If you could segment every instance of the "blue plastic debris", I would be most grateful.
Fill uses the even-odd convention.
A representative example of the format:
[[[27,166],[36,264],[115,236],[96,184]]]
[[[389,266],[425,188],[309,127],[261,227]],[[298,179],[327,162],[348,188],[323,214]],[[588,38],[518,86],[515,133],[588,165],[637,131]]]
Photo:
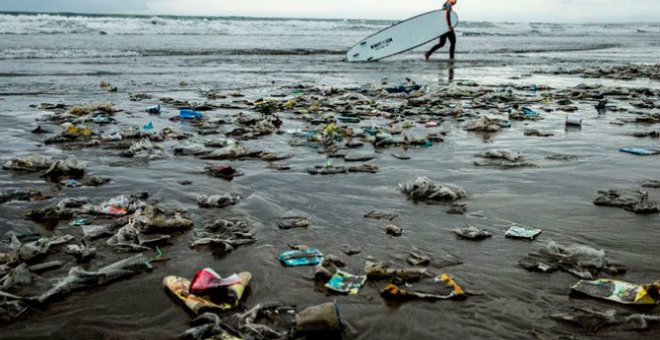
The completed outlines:
[[[648,156],[660,154],[660,149],[651,148],[637,147],[626,147],[619,150],[621,152],[637,155],[642,156]]]
[[[179,114],[179,118],[184,119],[200,119],[203,117],[202,113],[198,112],[188,109],[181,109]]]
[[[149,123],[144,125],[143,128],[145,130],[153,130],[154,128],[153,124],[154,123],[150,122]]]
[[[323,255],[318,249],[314,248],[307,248],[309,249],[287,251],[280,254],[278,258],[283,264],[289,267],[305,266],[310,265],[316,265],[320,263],[323,259]]]

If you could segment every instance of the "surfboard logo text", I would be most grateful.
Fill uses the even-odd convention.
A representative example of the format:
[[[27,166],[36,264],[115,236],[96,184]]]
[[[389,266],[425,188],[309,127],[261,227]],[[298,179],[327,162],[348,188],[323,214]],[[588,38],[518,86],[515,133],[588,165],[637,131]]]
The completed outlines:
[[[372,50],[379,50],[387,47],[393,42],[393,38],[388,38],[388,39],[375,43],[370,46]]]

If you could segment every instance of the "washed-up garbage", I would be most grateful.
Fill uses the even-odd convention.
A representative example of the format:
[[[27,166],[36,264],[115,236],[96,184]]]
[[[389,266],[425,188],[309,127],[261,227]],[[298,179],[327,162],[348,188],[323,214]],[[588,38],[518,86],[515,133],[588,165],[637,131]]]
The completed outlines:
[[[83,208],[87,203],[87,201],[75,199],[63,199],[55,204],[45,208],[32,210],[27,213],[27,217],[34,221],[47,223],[56,222],[64,219],[68,219],[79,213],[84,212]]]
[[[206,167],[206,174],[212,177],[215,177],[225,179],[229,181],[233,180],[236,177],[244,175],[231,166],[225,165],[221,165],[211,164]]]
[[[323,255],[318,249],[314,248],[306,248],[308,249],[295,250],[287,251],[280,254],[278,258],[285,266],[292,267],[312,265],[316,265],[323,261]]]
[[[344,159],[345,162],[364,162],[369,161],[375,159],[374,155],[361,154],[355,153],[350,153],[345,156]]]
[[[205,226],[203,230],[196,232],[191,245],[193,248],[204,245],[213,247],[214,250],[218,250],[222,252],[228,252],[239,246],[255,242],[256,240],[255,234],[249,230],[249,222],[242,219],[221,219]]]
[[[352,295],[357,295],[360,289],[366,281],[367,277],[363,275],[353,275],[349,273],[342,271],[338,270],[325,285],[329,289],[341,293]]]
[[[36,273],[43,272],[62,267],[65,264],[61,261],[48,261],[50,262],[46,262],[33,265],[29,267],[29,270]]]
[[[382,212],[374,210],[372,210],[368,212],[363,216],[366,218],[381,220],[387,220],[391,221],[399,217],[399,214],[395,213],[390,213]]]
[[[539,130],[535,129],[525,129],[524,134],[526,136],[545,137],[551,137],[555,135],[552,133],[547,132],[543,132]]]
[[[283,217],[278,217],[276,220],[276,224],[279,229],[285,230],[297,228],[306,228],[310,225],[310,221],[306,217],[294,216],[287,216]]]
[[[413,252],[411,253],[410,253],[407,259],[408,263],[414,266],[426,266],[430,264],[431,264],[431,258],[425,255],[418,253]]]
[[[589,308],[572,308],[570,312],[554,314],[551,317],[556,320],[565,322],[580,326],[587,331],[596,332],[603,328],[610,327],[619,327],[624,329],[637,330],[645,330],[649,329],[651,324],[660,322],[660,316],[656,315],[640,314],[634,314],[622,315],[612,309],[604,311],[600,311]]]
[[[622,281],[607,279],[600,279],[591,281],[581,280],[571,288],[571,295],[584,295],[598,299],[602,299],[628,305],[655,305],[660,304],[660,281],[651,284],[643,285],[639,285]]]
[[[95,206],[88,208],[89,213],[94,214],[105,215],[117,217],[124,216],[145,207],[144,199],[148,198],[148,193],[136,193],[138,194],[126,195],[122,195],[112,198],[107,201]]]
[[[169,241],[169,236],[165,235],[152,239],[147,239],[136,226],[137,222],[132,217],[127,224],[122,227],[113,235],[106,242],[107,245],[119,250],[130,251],[135,251],[137,252],[150,250],[149,246],[162,243],[165,243]]]
[[[356,247],[352,247],[346,244],[341,247],[342,252],[349,256],[352,256],[361,253],[362,251],[361,249]]]
[[[54,298],[67,295],[74,291],[88,289],[104,285],[123,278],[127,278],[152,269],[149,260],[146,256],[140,254],[103,267],[96,271],[88,271],[78,267],[71,268],[67,277],[62,278],[47,291],[38,297],[38,301],[42,303],[48,302]]]
[[[244,338],[265,339],[285,339],[290,337],[291,327],[295,324],[296,312],[295,306],[284,306],[277,304],[273,304],[263,305],[259,304],[242,314],[233,316],[238,318],[238,325],[240,333]]]
[[[18,318],[30,309],[24,298],[19,296],[0,291],[0,320],[8,322],[14,320]]]
[[[412,157],[408,155],[401,153],[393,153],[392,156],[393,157],[400,160],[410,160]]]
[[[568,247],[563,247],[552,241],[537,252],[533,252],[523,259],[519,261],[520,266],[530,271],[547,272],[551,272],[560,269],[583,279],[593,279],[608,266],[606,252],[602,250],[593,248],[585,245],[575,244]]]
[[[509,119],[516,120],[533,120],[533,121],[541,119],[540,113],[539,112],[529,108],[525,107],[521,108],[523,109],[518,110],[514,109],[510,111],[509,115]]]
[[[69,225],[74,226],[82,226],[91,224],[91,222],[88,218],[84,217],[77,217],[69,223]]]
[[[514,152],[507,150],[490,150],[484,153],[475,156],[485,160],[478,160],[473,162],[477,166],[486,166],[497,167],[505,169],[525,167],[534,167],[537,165],[526,161],[524,155],[520,152]]]
[[[100,112],[111,115],[119,111],[114,108],[112,104],[108,102],[94,102],[96,103],[85,104],[87,105],[74,106],[67,111],[66,111],[65,115],[71,115],[81,117],[79,116],[84,116],[89,114],[93,114],[96,112]]]
[[[33,280],[31,271],[25,262],[9,270],[9,272],[3,277],[0,276],[0,289],[3,291],[7,291],[11,290],[14,286],[26,285],[31,284]]]
[[[492,237],[492,234],[486,230],[477,228],[473,226],[468,226],[470,227],[460,229],[456,229],[453,231],[459,238],[477,241]]]
[[[306,335],[304,334],[335,333],[340,333],[342,330],[342,324],[338,302],[336,301],[333,303],[328,303],[310,307],[298,312],[295,319],[295,330],[297,334]]]
[[[543,230],[533,228],[529,228],[516,224],[512,224],[506,232],[505,236],[509,238],[520,239],[534,240]]]
[[[87,141],[91,140],[95,132],[87,127],[79,126],[69,123],[63,124],[64,130],[59,134],[49,138],[44,141],[45,144],[53,144],[75,142]]]
[[[625,153],[627,153],[640,156],[647,156],[656,155],[660,154],[660,149],[656,148],[650,148],[652,147],[647,148],[643,147],[624,147],[626,148],[622,148],[618,151]]]
[[[200,207],[205,208],[222,208],[228,206],[237,204],[240,200],[240,195],[233,193],[227,193],[220,195],[213,195],[209,196],[203,195],[198,198],[197,203]]]
[[[463,300],[467,298],[466,294],[458,284],[447,274],[443,274],[435,278],[435,281],[443,286],[442,290],[449,290],[449,292],[444,294],[429,293],[405,290],[393,284],[389,284],[385,288],[381,290],[381,297],[393,299],[409,299],[438,300]]]
[[[34,241],[22,243],[17,238],[15,233],[10,231],[5,234],[0,241],[1,249],[7,249],[6,251],[0,254],[0,264],[12,264],[21,261],[27,262],[38,257],[46,255],[53,246],[64,244],[74,240],[73,236],[68,235],[45,237],[41,237]]]
[[[113,234],[108,227],[104,226],[94,225],[83,225],[82,228],[83,236],[87,239],[92,240],[108,236],[110,236]]]
[[[348,167],[348,171],[354,173],[378,173],[379,169],[379,167],[373,164],[361,164],[363,165],[356,166],[352,166]]]
[[[212,291],[210,293],[214,293],[214,298],[218,298],[218,300],[211,300],[213,299],[205,294],[210,292],[203,291],[198,296],[190,291],[191,282],[183,277],[172,276],[168,276],[163,279],[163,284],[173,296],[195,314],[199,314],[208,311],[222,311],[237,308],[252,277],[251,273],[245,272],[236,274],[239,280],[232,284],[224,288],[222,293],[218,294]]]
[[[405,231],[401,228],[395,225],[389,224],[385,229],[386,234],[396,237],[402,236],[404,232]]]
[[[140,231],[145,233],[172,232],[187,230],[193,227],[193,221],[188,218],[186,213],[182,212],[176,212],[166,211],[160,208],[150,205],[148,205],[136,211],[132,218],[136,222],[136,226]]]
[[[181,109],[178,117],[181,119],[201,119],[203,118],[203,114],[201,112],[197,112],[189,109]]]
[[[88,260],[96,255],[96,247],[91,247],[85,242],[81,245],[76,244],[72,245],[67,245],[65,248],[65,253],[74,256],[77,260],[82,262]]]
[[[201,159],[216,160],[228,160],[239,159],[249,157],[254,157],[258,156],[261,152],[251,152],[241,145],[237,143],[234,143],[221,148],[222,149],[215,150],[208,154],[204,155],[200,157]]]
[[[417,267],[411,268],[390,268],[386,266],[381,262],[368,261],[365,262],[364,271],[370,280],[391,279],[406,282],[414,282],[426,277],[430,277],[427,272],[427,268],[421,268]]]
[[[26,157],[10,160],[3,165],[3,169],[16,171],[37,172],[49,169],[52,164],[52,158],[44,156],[35,154],[36,155],[30,155]]]
[[[150,114],[160,114],[161,112],[161,106],[159,105],[154,105],[146,108],[145,111]]]
[[[155,144],[151,142],[150,138],[146,137],[142,139],[133,143],[126,152],[124,152],[120,155],[127,157],[149,160],[156,160],[164,158],[163,152],[163,148],[161,145]]]
[[[660,212],[660,203],[648,200],[648,192],[643,191],[639,191],[636,196],[628,195],[616,190],[610,190],[608,191],[599,191],[600,196],[595,199],[593,203],[598,206],[604,206],[617,207],[640,214],[651,214]]]
[[[186,145],[182,145],[178,146],[173,149],[174,154],[178,156],[199,156],[209,154],[211,151],[206,148],[205,145],[196,143],[190,143]]]
[[[485,116],[484,116],[477,120],[473,121],[466,124],[463,129],[467,131],[484,132],[499,132],[502,128],[502,123],[499,122]]]
[[[55,180],[60,178],[64,176],[76,178],[81,178],[85,173],[85,164],[77,159],[68,159],[66,160],[58,160],[53,163],[46,171],[43,175],[43,177],[47,177]]]
[[[441,184],[437,184],[427,177],[418,177],[417,179],[405,185],[399,183],[400,190],[410,198],[415,201],[455,201],[466,197],[466,192],[462,189],[454,186]]]
[[[208,312],[210,313],[203,313],[190,322],[192,327],[183,333],[180,338],[186,340],[200,340],[211,339],[234,340],[241,340],[241,338],[231,335],[228,331],[224,329],[220,317],[216,314]]]
[[[348,172],[348,168],[343,166],[327,166],[323,165],[325,166],[316,166],[312,168],[307,168],[307,172],[312,175],[324,175],[341,174],[345,174]]]
[[[0,193],[0,204],[12,201],[39,201],[48,199],[50,197],[43,194],[39,191],[33,190],[2,190]]]

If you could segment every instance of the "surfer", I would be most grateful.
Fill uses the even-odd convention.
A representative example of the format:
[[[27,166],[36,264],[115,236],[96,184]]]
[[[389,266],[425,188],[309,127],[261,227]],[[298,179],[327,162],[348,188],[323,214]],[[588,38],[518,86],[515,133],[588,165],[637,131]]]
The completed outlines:
[[[457,0],[447,0],[444,5],[442,9],[446,11],[446,15],[447,25],[449,27],[449,31],[440,37],[440,42],[436,45],[432,47],[430,51],[426,52],[424,55],[426,61],[428,61],[431,55],[436,51],[444,46],[447,40],[451,41],[450,42],[450,60],[453,61],[454,59],[456,40],[456,36],[453,27],[451,23],[451,16],[452,7],[457,4]]]

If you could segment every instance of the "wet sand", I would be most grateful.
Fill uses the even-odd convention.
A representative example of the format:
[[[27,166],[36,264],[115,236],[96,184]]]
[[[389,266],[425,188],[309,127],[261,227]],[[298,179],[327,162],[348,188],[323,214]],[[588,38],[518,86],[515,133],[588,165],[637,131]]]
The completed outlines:
[[[564,244],[579,243],[606,250],[609,258],[628,267],[628,273],[616,278],[635,283],[651,283],[660,277],[656,261],[659,214],[639,215],[620,209],[594,206],[598,190],[639,188],[644,180],[659,179],[660,156],[638,157],[617,151],[623,146],[660,146],[657,138],[636,139],[629,134],[657,129],[658,124],[611,124],[636,116],[635,112],[658,113],[658,109],[636,109],[629,104],[638,98],[607,96],[611,105],[628,110],[597,113],[594,99],[571,99],[584,123],[580,129],[565,128],[566,111],[544,112],[541,107],[559,108],[560,95],[545,103],[539,102],[544,96],[585,83],[628,88],[647,87],[654,93],[645,97],[660,107],[660,82],[648,80],[582,79],[573,75],[531,75],[520,80],[508,79],[521,69],[481,67],[459,62],[452,78],[445,62],[424,63],[416,60],[349,66],[339,62],[324,65],[327,73],[306,72],[274,74],[247,73],[254,81],[241,80],[241,87],[219,86],[217,91],[229,97],[211,101],[199,94],[203,82],[180,75],[157,76],[78,75],[50,90],[25,95],[34,79],[16,78],[18,91],[1,95],[1,162],[36,152],[58,158],[75,157],[87,163],[87,174],[112,178],[112,182],[98,188],[61,188],[36,176],[0,170],[0,188],[33,188],[55,196],[46,202],[12,202],[0,205],[0,231],[81,235],[81,230],[63,221],[52,229],[25,219],[28,210],[49,205],[62,198],[86,197],[95,204],[118,195],[144,191],[163,206],[186,209],[197,228],[225,216],[246,216],[254,225],[258,241],[222,255],[188,247],[193,231],[174,236],[172,245],[161,248],[170,260],[155,264],[153,271],[103,287],[73,294],[50,305],[47,309],[1,326],[3,337],[96,338],[175,338],[186,329],[192,317],[165,292],[160,281],[167,275],[193,276],[198,269],[210,266],[223,275],[249,270],[254,277],[240,309],[273,301],[305,307],[338,299],[349,339],[437,338],[441,334],[467,338],[528,338],[533,330],[545,339],[561,336],[652,339],[660,335],[657,325],[647,332],[606,328],[595,334],[551,319],[549,315],[568,311],[572,307],[587,307],[631,313],[636,309],[590,299],[569,299],[570,286],[579,280],[568,273],[538,274],[521,269],[517,261],[551,240]],[[393,85],[410,76],[444,101],[443,108],[463,107],[466,117],[428,115],[441,123],[437,128],[424,128],[418,115],[405,117],[416,124],[405,133],[417,136],[444,131],[446,140],[426,148],[412,147],[406,151],[412,160],[396,160],[390,153],[403,151],[397,147],[375,149],[368,143],[357,152],[375,154],[379,173],[320,176],[308,175],[306,168],[324,164],[327,158],[315,148],[288,146],[293,130],[319,128],[286,109],[280,113],[283,133],[240,142],[249,149],[292,154],[289,171],[274,171],[262,160],[208,161],[191,156],[174,156],[172,150],[182,142],[169,140],[164,143],[166,158],[140,166],[110,166],[121,159],[117,151],[94,148],[66,150],[63,145],[44,145],[42,141],[61,130],[56,124],[38,123],[54,133],[39,136],[29,133],[46,111],[29,107],[43,102],[75,104],[110,100],[117,109],[118,126],[87,124],[98,132],[153,123],[157,131],[169,126],[194,135],[193,140],[204,139],[192,125],[167,120],[178,114],[176,106],[161,103],[163,97],[199,102],[235,104],[246,108],[204,111],[205,118],[232,118],[239,112],[255,114],[250,104],[259,98],[292,92],[297,85],[306,84],[304,99],[333,100],[313,92],[317,89],[379,86],[384,74]],[[347,263],[346,270],[359,275],[368,256],[405,268],[407,255],[416,248],[433,257],[432,273],[450,273],[465,290],[482,293],[462,301],[393,303],[378,296],[384,282],[368,282],[358,296],[330,295],[310,278],[314,268],[284,268],[276,257],[291,244],[304,244],[341,257]],[[541,113],[542,121],[511,121],[511,127],[492,134],[465,132],[462,126],[484,114],[506,117],[507,102],[494,109],[473,108],[474,97],[443,98],[443,93],[473,91],[473,80],[493,91],[505,91],[515,82],[514,95]],[[411,181],[424,175],[439,183],[453,183],[468,191],[466,215],[447,215],[448,204],[414,203],[399,191],[398,184]],[[475,155],[491,149],[522,151],[538,167],[505,170],[473,165]],[[35,285],[15,291],[32,295],[45,289],[53,278],[64,276],[75,260],[57,251],[47,259],[63,259],[67,265],[44,274]],[[195,204],[197,196],[235,192],[243,198],[237,205],[219,209],[201,209]],[[399,213],[394,223],[406,229],[402,237],[387,236],[383,229],[389,223],[362,218],[370,209]],[[503,235],[511,222],[544,230],[535,242],[508,240]],[[495,234],[483,243],[458,240],[451,230],[473,224]],[[230,182],[203,174],[207,163],[232,165],[245,175]],[[130,255],[111,251],[102,240],[94,242],[100,253],[84,268],[94,269]],[[274,223],[278,216],[295,214],[307,216],[312,223],[308,229],[279,230]],[[387,118],[363,116],[361,124],[340,124],[355,128],[385,125]],[[411,96],[374,96],[379,104],[407,103]],[[528,127],[555,134],[546,138],[523,136]],[[117,93],[107,93],[97,86],[102,79],[120,87]],[[362,253],[349,257],[340,251],[345,244],[362,248]],[[146,114],[144,108],[159,103],[164,110],[160,117]],[[150,93],[154,98],[136,102],[129,100],[130,93]],[[576,155],[576,160],[558,161],[544,158],[553,154]],[[442,268],[443,259],[459,258],[462,264]],[[531,84],[550,85],[554,90],[532,92]],[[158,85],[133,85],[131,80],[148,78]],[[648,189],[650,200],[660,201],[659,189]],[[245,77],[224,69],[216,76]],[[314,57],[294,57],[306,60],[307,65],[314,64]],[[213,57],[200,57],[197,62],[208,63]],[[172,79],[178,76],[189,84],[179,84]],[[192,186],[180,185],[182,180],[192,180]],[[231,97],[237,91],[246,97]],[[151,58],[155,68],[159,58]]]

